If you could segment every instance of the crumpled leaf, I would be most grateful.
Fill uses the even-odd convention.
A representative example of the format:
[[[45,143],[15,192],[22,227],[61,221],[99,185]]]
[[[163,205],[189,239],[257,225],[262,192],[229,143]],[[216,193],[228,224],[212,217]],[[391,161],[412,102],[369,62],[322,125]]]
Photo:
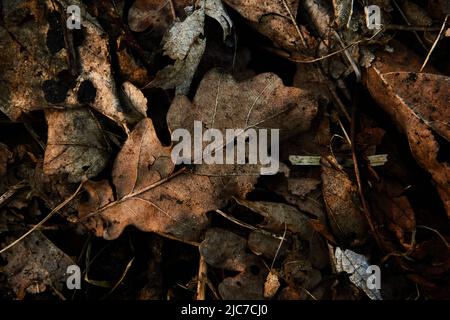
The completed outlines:
[[[48,125],[48,139],[44,157],[44,163],[43,168],[45,173],[50,175],[59,174],[67,174],[67,178],[69,182],[78,182],[82,180],[84,176],[89,178],[97,175],[105,166],[109,158],[109,152],[107,143],[100,126],[90,111],[83,108],[78,109],[56,110],[46,110],[45,114]]]
[[[303,288],[307,290],[311,290],[319,284],[322,279],[322,276],[320,271],[312,267],[312,266],[309,260],[302,259],[294,252],[292,252],[290,257],[286,258],[284,262],[283,262],[285,278],[291,288]]]
[[[268,275],[264,284],[264,298],[272,298],[277,292],[280,286],[280,282],[277,273],[272,270],[271,270]]]
[[[379,290],[375,288],[370,290],[367,286],[367,280],[370,275],[365,271],[369,268],[369,264],[365,256],[358,254],[353,251],[347,249],[343,251],[341,248],[337,247],[335,251],[335,263],[337,272],[346,272],[349,276],[350,281],[366,293],[369,298],[373,300],[382,300],[381,294]]]
[[[274,232],[282,233],[285,228],[290,231],[299,235],[299,237],[305,240],[309,240],[312,236],[313,230],[309,222],[309,218],[303,215],[299,210],[292,206],[281,203],[258,201],[251,201],[240,199],[235,201],[244,206],[254,211],[263,216],[265,220],[261,227],[263,227]]]
[[[1,255],[6,260],[6,265],[1,265],[0,270],[6,277],[7,282],[16,295],[19,300],[23,299],[27,293],[34,294],[43,292],[54,289],[61,291],[65,288],[67,275],[65,274],[68,266],[74,264],[73,260],[58,248],[39,231],[34,232]]]
[[[449,142],[450,136],[450,130],[448,123],[450,112],[448,106],[450,99],[450,78],[441,75],[431,73],[416,73],[422,62],[418,57],[403,47],[394,43],[394,53],[379,52],[377,60],[368,71],[365,83],[372,96],[376,101],[391,117],[395,123],[407,136],[412,154],[420,166],[430,173],[435,183],[448,215],[450,217],[450,168],[448,163],[439,160],[438,154],[440,145],[433,135],[434,131]]]
[[[187,173],[180,175],[160,184],[161,180],[167,178],[173,173],[174,165],[170,156],[170,147],[163,147],[157,137],[151,120],[146,118],[137,124],[115,160],[112,175],[117,197],[116,201],[109,202],[103,198],[112,193],[103,191],[96,193],[90,192],[91,196],[89,208],[95,208],[87,222],[88,227],[94,230],[98,236],[102,236],[106,239],[116,239],[127,225],[133,225],[143,231],[169,234],[187,240],[196,240],[207,223],[206,212],[217,208],[221,201],[208,177],[200,176]],[[81,219],[87,215],[86,209],[79,211]],[[104,190],[104,184],[100,190]],[[97,201],[92,195],[99,199]]]
[[[260,260],[253,254],[246,253],[246,240],[243,238],[229,231],[217,228],[211,228],[206,233],[205,238],[202,242],[199,248],[201,254],[209,265],[222,269],[241,272],[233,277],[227,277],[218,285],[219,292],[223,299],[227,300],[242,299],[263,299],[263,289],[265,278],[264,266]]]
[[[175,60],[175,63],[166,67],[162,70],[158,72],[154,80],[148,84],[149,87],[160,87],[164,89],[176,88],[176,94],[187,94],[194,75],[206,47],[206,39],[203,38],[204,28],[205,14],[210,16],[215,19],[221,24],[224,31],[224,39],[229,34],[232,24],[231,20],[226,13],[220,0],[207,0],[205,1],[200,1],[200,6],[182,22],[175,22],[163,39],[163,46],[164,54]]]
[[[257,129],[272,128],[280,130],[280,140],[309,129],[311,122],[317,111],[317,101],[309,92],[297,88],[285,87],[279,77],[271,73],[260,74],[248,80],[240,82],[235,81],[231,75],[226,73],[221,73],[215,68],[206,74],[200,83],[192,103],[186,96],[177,96],[173,101],[167,116],[168,125],[171,131],[180,128],[187,129],[193,136],[194,121],[201,121],[205,130],[209,128],[220,129],[223,133],[227,129],[245,129],[257,126]],[[197,166],[196,172],[204,174],[232,174],[243,173],[247,174],[260,172],[261,165],[248,165],[219,165]],[[284,121],[288,118],[292,121]]]
[[[351,181],[347,175],[341,168],[334,158],[327,157],[322,159],[322,186],[323,196],[328,215],[328,220],[334,235],[338,238],[349,241],[363,241],[367,234],[367,222],[361,210],[360,211],[358,192],[356,185]]]

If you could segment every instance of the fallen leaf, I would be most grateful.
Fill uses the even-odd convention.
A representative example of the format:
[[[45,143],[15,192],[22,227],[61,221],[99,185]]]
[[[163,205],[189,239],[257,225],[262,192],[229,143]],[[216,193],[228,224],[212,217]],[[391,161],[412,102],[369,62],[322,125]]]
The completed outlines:
[[[133,114],[133,120],[137,120],[136,122],[143,119],[147,116],[147,100],[141,90],[135,86],[130,82],[127,81],[122,84],[122,90],[124,94],[125,101],[130,112],[127,113],[127,117],[130,118],[131,114]],[[130,122],[130,120],[127,121]]]
[[[176,94],[187,94],[195,72],[206,48],[206,39],[203,39],[205,15],[209,15],[220,23],[223,29],[225,39],[229,34],[232,22],[222,5],[221,0],[205,0],[200,2],[199,7],[182,22],[175,22],[164,37],[162,41],[164,53],[176,62],[166,67],[162,70],[158,72],[154,80],[147,85],[150,87],[160,87],[164,89],[176,88]]]
[[[271,299],[277,292],[280,286],[280,282],[277,273],[272,270],[271,270],[268,275],[264,284],[264,298],[269,299]]]
[[[13,120],[18,120],[22,114],[45,108],[47,104],[42,88],[45,80],[56,79],[61,72],[68,69],[67,61],[68,55],[64,45],[64,38],[59,11],[54,11],[48,1],[25,1],[5,2],[2,8],[2,24],[0,28],[0,70],[1,68],[0,80],[2,84],[0,88],[0,110]],[[64,100],[69,87],[62,83],[58,82],[52,96],[57,100]]]
[[[401,45],[394,43],[395,54],[390,54],[386,52],[379,52],[377,60],[368,71],[365,83],[370,93],[375,100],[389,115],[397,126],[406,134],[412,154],[420,166],[430,173],[435,183],[448,215],[450,217],[450,166],[445,162],[441,162],[438,157],[440,145],[433,135],[433,131],[449,141],[450,137],[450,130],[448,126],[448,120],[450,116],[448,105],[450,101],[450,78],[441,75],[430,73],[416,73],[421,64],[420,59]]]
[[[103,191],[98,200],[92,199],[88,201],[94,201],[96,210],[91,212],[86,223],[98,236],[102,236],[106,239],[116,239],[127,225],[133,225],[143,231],[169,234],[187,240],[196,240],[207,223],[206,212],[217,208],[222,202],[208,177],[200,176],[187,173],[177,176],[162,183],[166,179],[173,173],[174,165],[170,156],[170,147],[163,147],[157,137],[150,119],[146,118],[138,123],[119,153],[114,163],[112,175],[117,196],[116,200],[105,205]],[[80,217],[87,217],[86,210],[82,210]]]
[[[154,80],[148,84],[148,87],[160,87],[164,89],[176,88],[176,94],[187,94],[189,90],[192,79],[206,47],[206,39],[202,38],[203,34],[205,14],[204,7],[200,7],[191,14],[182,22],[175,22],[163,39],[163,46],[164,54],[175,60],[174,65],[170,65],[158,72]]]
[[[319,284],[322,279],[321,272],[318,270],[312,267],[310,261],[302,259],[296,252],[292,252],[290,256],[283,262],[284,277],[289,286],[293,288],[303,288],[307,290],[311,290]]]
[[[67,275],[66,274],[67,267],[74,264],[74,261],[58,248],[39,231],[34,231],[33,233],[18,243],[9,250],[2,254],[3,259],[7,262],[0,267],[1,272],[5,275],[8,284],[15,294],[17,299],[21,300],[26,297],[26,293],[35,294],[55,289],[61,291],[65,288]]]
[[[293,51],[301,49],[305,49],[298,35],[297,31],[283,2],[284,1],[292,14],[294,19],[296,18],[299,4],[299,0],[268,1],[262,3],[256,0],[225,0],[223,1],[235,10],[246,19],[248,20],[253,27],[273,41],[278,46]],[[303,30],[304,34],[307,30]]]
[[[238,82],[229,74],[220,73],[217,69],[213,69],[205,75],[199,86],[192,102],[185,96],[177,96],[172,103],[167,116],[167,121],[171,131],[181,128],[186,129],[193,135],[194,131],[194,121],[201,121],[205,130],[209,128],[219,129],[223,132],[227,129],[246,129],[255,127],[259,129],[280,129],[280,140],[309,129],[311,122],[317,111],[317,102],[308,91],[284,86],[280,78],[274,74],[270,73],[260,74],[246,81]],[[261,165],[212,165],[195,167],[198,173],[207,174],[222,175],[243,173],[247,174],[259,172]],[[293,121],[287,121],[283,119],[290,119]],[[224,141],[224,146],[228,143]]]
[[[320,180],[312,178],[289,178],[288,181],[288,190],[294,195],[301,196],[299,197],[304,197],[310,192],[316,189],[320,183]]]
[[[326,205],[328,216],[328,220],[334,235],[341,240],[354,241],[358,242],[364,240],[367,235],[367,223],[359,205],[358,189],[341,168],[333,157],[322,158],[322,184],[323,198]]]
[[[367,286],[367,281],[370,275],[366,272],[369,267],[369,264],[365,256],[356,253],[352,251],[347,249],[343,251],[341,248],[337,247],[335,251],[335,263],[337,272],[346,272],[349,276],[350,281],[356,286],[365,292],[370,299],[375,300],[382,300],[381,294],[379,290],[375,288],[370,290]]]
[[[81,181],[85,177],[90,178],[96,176],[105,166],[109,158],[109,152],[107,143],[100,126],[89,109],[79,108],[80,109],[54,110],[47,109],[45,113],[48,126],[48,139],[44,157],[44,172],[49,175],[62,174],[66,174],[68,181],[73,183]]]
[[[270,260],[273,260],[277,255],[277,258],[283,258],[287,253],[289,249],[288,246],[288,241],[284,240],[280,248],[280,240],[265,234],[259,231],[253,231],[249,234],[248,241],[248,246],[251,251],[258,256],[261,255]]]
[[[263,270],[264,266],[257,256],[252,254],[246,253],[246,240],[243,238],[229,231],[217,228],[211,228],[206,233],[205,238],[202,242],[199,249],[201,254],[209,265],[217,268],[239,272],[239,274],[233,277],[227,277],[218,285],[219,292],[223,299],[227,300],[232,299],[263,299],[263,289],[265,278]]]
[[[241,199],[237,199],[238,204],[242,205],[263,216],[265,220],[261,226],[264,228],[274,232],[281,233],[283,232],[286,226],[287,230],[299,235],[299,237],[305,240],[309,240],[312,236],[313,230],[309,222],[309,218],[303,215],[299,210],[292,206],[281,203],[258,201],[250,201]]]

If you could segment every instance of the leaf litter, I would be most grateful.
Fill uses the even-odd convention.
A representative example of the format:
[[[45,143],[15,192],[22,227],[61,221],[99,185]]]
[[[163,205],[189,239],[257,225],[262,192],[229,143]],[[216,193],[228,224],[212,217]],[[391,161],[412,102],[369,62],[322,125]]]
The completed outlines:
[[[378,1],[386,28],[373,32],[366,27],[363,5],[349,1],[312,1],[198,0],[145,0],[98,3],[73,1],[82,11],[81,30],[65,29],[67,0],[1,2],[0,74],[0,224],[2,297],[17,299],[42,297],[64,299],[69,297],[65,283],[67,265],[78,263],[86,275],[75,299],[121,298],[276,299],[405,299],[415,295],[427,298],[448,298],[448,240],[448,84],[448,39],[437,32],[446,32],[444,0],[425,9],[408,0],[392,8],[389,1]],[[194,121],[201,121],[204,129],[280,129],[280,159],[278,175],[261,175],[263,164],[209,164],[175,165],[170,156],[175,147],[169,136],[178,128],[194,134]],[[373,263],[382,269],[382,290],[367,288],[367,269]],[[314,166],[296,166],[294,159],[314,159]],[[406,19],[406,25],[391,24]],[[416,43],[406,40],[409,32]]]

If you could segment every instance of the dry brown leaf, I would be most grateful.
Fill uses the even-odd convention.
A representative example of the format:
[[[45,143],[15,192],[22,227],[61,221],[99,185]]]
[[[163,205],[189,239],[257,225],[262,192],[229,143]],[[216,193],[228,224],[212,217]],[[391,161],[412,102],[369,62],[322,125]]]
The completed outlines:
[[[45,113],[48,126],[48,139],[44,159],[44,172],[49,175],[60,174],[66,174],[69,182],[79,182],[85,177],[91,178],[97,175],[105,166],[109,158],[109,153],[108,146],[100,126],[93,115],[88,109],[78,108],[79,109],[56,110],[47,109]]]
[[[264,298],[266,298],[271,299],[277,292],[280,286],[279,278],[277,274],[277,273],[272,270],[271,270],[268,275],[264,284]]]
[[[135,86],[130,82],[127,81],[122,84],[122,89],[124,96],[125,104],[127,105],[129,112],[127,112],[127,119],[129,123],[131,120],[135,120],[132,122],[137,122],[141,120],[147,116],[147,100],[141,90]]]
[[[37,0],[30,1],[9,1],[4,3],[1,12],[3,22],[0,28],[0,80],[2,84],[0,88],[0,110],[13,120],[19,119],[22,114],[35,110],[43,109],[47,104],[43,90],[45,80],[56,79],[59,72],[68,69],[67,62],[67,52],[64,46],[64,38],[60,21],[60,14],[53,10],[50,2]],[[52,98],[57,101],[64,100],[69,88],[55,81],[53,85],[54,90]]]
[[[98,236],[102,236],[106,239],[116,239],[127,225],[133,225],[142,231],[165,233],[187,240],[196,240],[207,223],[206,212],[215,209],[221,204],[221,200],[214,190],[213,186],[208,178],[187,173],[170,179],[164,183],[158,185],[161,180],[169,177],[175,168],[170,156],[170,147],[163,147],[157,137],[150,119],[144,118],[135,128],[119,153],[115,161],[112,174],[117,196],[117,200],[104,206],[103,195],[99,197],[99,201],[91,199],[95,204],[95,209],[87,224],[95,231]],[[86,209],[80,212],[81,217],[86,216]]]
[[[368,71],[365,83],[371,94],[377,102],[391,117],[395,123],[407,136],[412,154],[420,166],[430,173],[435,183],[448,215],[450,216],[450,168],[448,164],[439,160],[438,155],[440,146],[433,135],[434,131],[448,141],[450,137],[450,130],[448,123],[450,112],[448,105],[450,101],[450,78],[435,74],[414,72],[420,68],[421,62],[414,54],[398,44],[394,44],[395,52],[391,54],[384,52],[380,52],[376,61]]]
[[[174,18],[171,14],[171,10],[169,2],[165,0],[136,0],[128,11],[128,21],[130,29],[135,32],[140,32],[144,31],[151,26],[152,32],[162,36],[173,21]],[[176,0],[173,1],[175,12],[179,15],[183,13],[184,8],[192,4],[193,0]]]
[[[263,227],[274,232],[281,233],[285,230],[285,226],[290,231],[299,235],[299,237],[305,240],[309,240],[312,236],[313,230],[309,222],[309,218],[304,215],[299,210],[292,206],[286,204],[280,203],[259,201],[237,200],[238,203],[263,216],[265,220],[261,227]]]
[[[361,241],[365,239],[367,231],[367,223],[359,205],[358,189],[341,168],[333,157],[322,158],[322,175],[322,186],[323,196],[328,215],[328,220],[334,235],[341,240],[352,241]]]
[[[210,127],[223,131],[227,129],[245,129],[255,127],[259,129],[280,129],[280,139],[284,139],[297,133],[308,130],[317,110],[317,102],[308,92],[300,89],[284,86],[280,78],[274,74],[270,73],[260,74],[246,81],[238,82],[229,74],[225,74],[213,69],[205,75],[192,102],[185,96],[176,96],[167,115],[168,127],[173,131],[179,128],[184,128],[193,133],[194,121],[201,121],[205,130]],[[259,172],[260,165],[210,165],[197,167],[198,173],[205,174],[222,174],[222,175],[243,173],[247,174]]]
[[[310,192],[316,189],[320,183],[320,180],[312,178],[289,178],[288,181],[288,190],[294,195],[295,195],[299,196],[303,198],[304,197]]]
[[[67,275],[65,274],[68,266],[74,264],[74,261],[58,248],[39,231],[34,231],[32,234],[18,243],[9,250],[2,254],[7,264],[0,267],[0,271],[5,275],[8,284],[15,294],[18,299],[23,299],[27,293],[34,294],[44,292],[48,290],[51,292],[55,289],[61,291],[65,288]],[[9,238],[8,241],[13,241]]]
[[[162,70],[158,72],[154,80],[147,85],[150,87],[160,87],[165,89],[176,88],[176,94],[188,94],[192,80],[206,47],[206,40],[203,36],[204,32],[205,15],[209,15],[220,23],[224,32],[224,40],[228,35],[232,26],[232,22],[226,13],[220,0],[207,0],[199,2],[199,7],[182,22],[175,22],[165,35],[162,41],[164,53],[176,62],[166,67]]]
[[[225,0],[223,1],[235,10],[246,19],[248,20],[253,27],[273,41],[278,46],[288,50],[293,51],[303,48],[302,42],[290,17],[289,13],[286,9],[282,1],[269,1],[261,2],[257,0]],[[285,0],[295,20],[299,4],[299,0]]]
[[[263,287],[265,278],[263,270],[264,266],[257,256],[252,254],[246,253],[246,240],[243,238],[229,231],[217,228],[212,228],[207,231],[204,240],[201,244],[199,249],[201,254],[205,259],[208,264],[214,267],[234,271],[239,271],[240,273],[233,277],[227,277],[218,285],[219,292],[223,299],[263,299]]]
[[[248,246],[251,251],[258,256],[262,255],[272,261],[277,255],[277,258],[281,258],[285,256],[287,252],[288,248],[288,243],[285,238],[280,248],[280,240],[271,236],[265,234],[260,231],[253,231],[249,234],[248,241]]]
[[[318,270],[312,267],[310,261],[302,259],[300,256],[299,258],[296,252],[292,252],[290,256],[283,261],[283,267],[285,279],[289,286],[293,288],[303,288],[307,290],[310,290],[317,286],[322,279],[321,272]],[[302,290],[297,290],[300,292]]]
[[[217,228],[211,228],[206,232],[205,237],[199,248],[201,254],[205,259],[208,264],[214,267],[229,270],[242,272],[246,270],[248,261],[250,254],[245,253],[245,249],[247,245],[247,241],[243,238],[230,231]]]

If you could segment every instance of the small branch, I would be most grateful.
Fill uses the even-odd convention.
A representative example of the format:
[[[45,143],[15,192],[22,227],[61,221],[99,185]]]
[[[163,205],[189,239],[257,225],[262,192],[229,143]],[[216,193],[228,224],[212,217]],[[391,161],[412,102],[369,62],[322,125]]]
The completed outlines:
[[[441,37],[446,25],[449,15],[446,15],[445,19],[443,23],[439,33],[434,42],[429,52],[428,53],[426,58],[419,71],[420,73],[424,69],[430,57]]]

